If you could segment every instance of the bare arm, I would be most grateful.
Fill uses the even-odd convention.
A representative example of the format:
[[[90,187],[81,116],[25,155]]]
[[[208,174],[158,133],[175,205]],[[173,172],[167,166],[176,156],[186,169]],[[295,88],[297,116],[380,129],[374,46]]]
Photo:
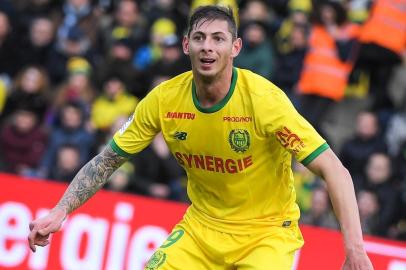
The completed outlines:
[[[325,180],[335,213],[339,221],[344,240],[346,255],[346,261],[343,269],[373,269],[372,265],[367,256],[364,247],[357,202],[356,201],[355,193],[351,177],[348,171],[342,164],[332,150],[328,149],[308,165],[308,168],[314,173],[320,176]]]
[[[85,165],[74,178],[68,187],[58,204],[51,210],[49,214],[30,223],[30,232],[28,239],[31,250],[35,252],[36,248],[35,246],[45,246],[49,244],[49,235],[59,230],[63,221],[67,215],[82,205],[98,191],[107,181],[113,172],[123,164],[127,159],[114,152],[110,146],[106,146],[104,150]]]
[[[68,214],[75,210],[83,204],[97,192],[107,181],[114,171],[122,165],[127,159],[127,158],[121,156],[114,152],[110,146],[108,145],[101,153],[96,156],[83,167],[74,178],[61,199],[55,207],[63,210]]]

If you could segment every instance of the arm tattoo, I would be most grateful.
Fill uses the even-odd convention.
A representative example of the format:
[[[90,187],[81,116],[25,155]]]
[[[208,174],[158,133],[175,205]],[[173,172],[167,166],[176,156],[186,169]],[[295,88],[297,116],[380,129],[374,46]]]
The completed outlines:
[[[85,165],[82,168],[74,178],[68,187],[63,196],[56,206],[65,210],[68,215],[83,204],[99,190],[107,181],[113,172],[123,164],[128,159],[121,156],[114,152],[110,146],[107,146],[104,150]]]

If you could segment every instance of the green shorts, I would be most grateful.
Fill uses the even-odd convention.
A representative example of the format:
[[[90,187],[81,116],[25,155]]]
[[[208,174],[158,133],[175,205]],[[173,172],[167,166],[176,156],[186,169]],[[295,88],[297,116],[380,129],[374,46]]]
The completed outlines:
[[[179,224],[177,224],[167,239],[157,250],[145,266],[145,270],[225,270],[237,269],[240,270],[268,270],[272,269],[281,270],[290,270],[292,267],[295,251],[302,247],[304,242],[300,231],[297,224],[293,223],[288,227],[282,227],[273,226],[267,232],[263,232],[246,234],[232,234],[224,232],[205,226],[194,218],[183,219]]]

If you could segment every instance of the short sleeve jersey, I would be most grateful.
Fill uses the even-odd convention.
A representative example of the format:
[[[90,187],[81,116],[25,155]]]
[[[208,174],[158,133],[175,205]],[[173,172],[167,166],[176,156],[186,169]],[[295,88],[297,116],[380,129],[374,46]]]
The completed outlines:
[[[192,204],[188,211],[209,223],[216,223],[231,227],[235,224],[247,225],[279,223],[298,220],[299,210],[295,202],[295,193],[291,168],[292,155],[300,162],[306,165],[329,147],[325,141],[297,111],[283,92],[268,80],[248,70],[233,68],[232,82],[228,93],[221,102],[210,108],[202,107],[198,101],[192,72],[186,72],[157,86],[140,102],[131,118],[114,136],[110,144],[117,153],[124,156],[130,156],[140,151],[149,144],[155,135],[161,131],[173,155],[185,170],[188,177],[188,194]]]

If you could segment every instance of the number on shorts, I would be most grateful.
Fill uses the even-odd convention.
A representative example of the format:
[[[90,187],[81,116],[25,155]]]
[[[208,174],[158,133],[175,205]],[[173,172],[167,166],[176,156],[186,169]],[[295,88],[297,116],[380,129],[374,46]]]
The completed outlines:
[[[176,242],[183,236],[184,232],[183,230],[177,230],[175,231],[169,235],[167,239],[161,247],[162,248],[166,248],[172,245]]]

